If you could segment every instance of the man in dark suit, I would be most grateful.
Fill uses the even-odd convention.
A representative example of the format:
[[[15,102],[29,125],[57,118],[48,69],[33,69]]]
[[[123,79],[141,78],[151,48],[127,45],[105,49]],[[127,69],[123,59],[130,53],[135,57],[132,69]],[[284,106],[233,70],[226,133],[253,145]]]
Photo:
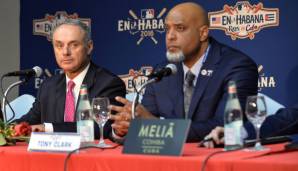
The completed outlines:
[[[56,75],[47,79],[42,83],[33,106],[28,113],[15,122],[19,122],[25,121],[32,125],[33,131],[60,132],[76,132],[75,115],[75,109],[78,99],[81,84],[86,84],[90,101],[95,97],[109,97],[112,104],[116,104],[115,97],[118,96],[125,96],[125,86],[123,81],[115,75],[103,68],[97,66],[91,62],[91,53],[93,49],[93,43],[91,39],[91,35],[90,28],[79,20],[69,19],[55,27],[52,36],[53,46],[57,63],[64,72],[63,74]],[[105,138],[109,134],[110,128],[110,124],[106,124],[105,131]],[[95,126],[95,137],[99,137],[98,126]],[[71,81],[74,86],[70,88],[67,86]],[[71,99],[66,103],[66,99],[69,94]]]
[[[241,52],[218,42],[214,39],[208,36],[208,18],[207,14],[203,8],[197,4],[193,3],[182,3],[170,10],[165,20],[167,56],[169,62],[177,64],[177,74],[164,78],[160,82],[147,86],[141,105],[138,106],[136,112],[139,117],[146,118],[187,118],[192,120],[191,127],[188,136],[188,141],[198,141],[202,139],[217,125],[223,125],[223,115],[228,93],[228,81],[233,80],[236,82],[238,95],[241,105],[244,108],[247,96],[257,94],[257,86],[258,74],[256,64],[247,56]],[[130,120],[129,114],[130,110],[129,106],[130,102],[121,98],[115,98],[125,105],[123,108],[112,106],[111,108],[119,112],[119,115],[112,118],[116,121],[112,126],[117,134],[122,136],[126,134],[129,123],[123,120]],[[168,63],[163,63],[156,68],[164,67]],[[188,83],[190,79],[192,83]]]
[[[262,126],[260,130],[260,136],[261,138],[273,136],[289,135],[294,134],[298,134],[298,104],[297,104],[293,106],[292,107],[279,109],[275,114],[268,116],[262,125]],[[255,130],[253,126],[250,122],[248,122],[244,125],[246,132],[247,130],[247,139],[253,139],[256,137]]]
[[[260,138],[275,136],[298,134],[298,104],[297,104],[290,108],[283,108],[278,110],[275,114],[268,116],[262,125],[260,131]],[[219,135],[223,135],[224,131],[224,127],[215,127],[205,138],[205,139],[209,139],[209,138],[213,139],[213,141],[209,141],[204,143],[203,145],[209,148],[213,148],[215,145],[219,145],[224,143],[224,138]],[[245,130],[242,133],[247,135],[243,135],[243,138],[248,139],[255,139],[256,136],[254,127],[253,126],[250,122],[246,122],[244,125]]]

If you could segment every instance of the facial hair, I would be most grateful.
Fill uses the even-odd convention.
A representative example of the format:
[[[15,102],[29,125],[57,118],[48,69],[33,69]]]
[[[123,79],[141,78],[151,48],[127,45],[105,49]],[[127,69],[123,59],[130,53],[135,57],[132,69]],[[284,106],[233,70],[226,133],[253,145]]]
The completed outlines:
[[[177,51],[179,52],[174,53],[167,51],[166,54],[166,56],[169,62],[176,63],[184,61],[185,57],[182,51]]]

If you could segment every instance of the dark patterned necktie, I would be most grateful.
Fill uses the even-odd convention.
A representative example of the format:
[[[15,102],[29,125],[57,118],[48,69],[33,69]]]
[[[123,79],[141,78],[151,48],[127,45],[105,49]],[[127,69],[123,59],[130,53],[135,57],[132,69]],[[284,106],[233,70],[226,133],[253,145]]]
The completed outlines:
[[[188,114],[190,105],[193,92],[194,87],[194,83],[195,75],[189,70],[186,74],[184,86],[184,107],[185,114],[184,116],[186,120],[188,118]]]

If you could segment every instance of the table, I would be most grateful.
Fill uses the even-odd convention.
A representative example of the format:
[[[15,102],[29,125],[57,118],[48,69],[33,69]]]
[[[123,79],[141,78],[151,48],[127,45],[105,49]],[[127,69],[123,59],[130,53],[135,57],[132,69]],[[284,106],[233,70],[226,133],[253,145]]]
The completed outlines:
[[[164,156],[138,155],[130,155],[121,153],[123,147],[119,146],[114,149],[107,149],[103,150],[97,149],[92,149],[82,150],[78,153],[72,155],[69,160],[68,165],[68,171],[81,171],[85,170],[92,171],[112,171],[116,170],[125,171],[174,171],[178,170],[193,171],[200,171],[201,169],[202,163],[207,156],[223,149],[214,149],[198,148],[196,143],[187,143],[184,147],[183,155],[178,157]],[[234,170],[245,171],[269,170],[280,171],[298,171],[298,151],[284,151],[284,144],[276,144],[274,145],[269,145],[270,151],[260,152],[247,152],[242,150],[218,154],[212,157],[208,162],[206,167],[206,171],[225,170],[230,171]],[[19,143],[15,146],[8,146],[0,147],[0,171],[42,171],[63,171],[64,163],[67,153],[28,152],[27,151],[27,144],[23,143]]]

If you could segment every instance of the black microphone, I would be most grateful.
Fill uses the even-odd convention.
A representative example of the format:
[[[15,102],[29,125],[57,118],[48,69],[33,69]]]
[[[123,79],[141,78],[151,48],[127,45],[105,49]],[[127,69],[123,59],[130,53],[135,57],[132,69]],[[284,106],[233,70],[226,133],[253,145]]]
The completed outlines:
[[[40,77],[42,75],[43,71],[39,66],[36,66],[31,69],[29,69],[18,71],[10,72],[4,75],[5,76],[25,76],[29,77],[33,76]]]
[[[155,71],[148,76],[150,79],[155,78],[157,82],[158,81],[159,81],[164,77],[174,74],[176,74],[177,70],[177,69],[176,65],[172,64],[169,64],[164,67]]]

